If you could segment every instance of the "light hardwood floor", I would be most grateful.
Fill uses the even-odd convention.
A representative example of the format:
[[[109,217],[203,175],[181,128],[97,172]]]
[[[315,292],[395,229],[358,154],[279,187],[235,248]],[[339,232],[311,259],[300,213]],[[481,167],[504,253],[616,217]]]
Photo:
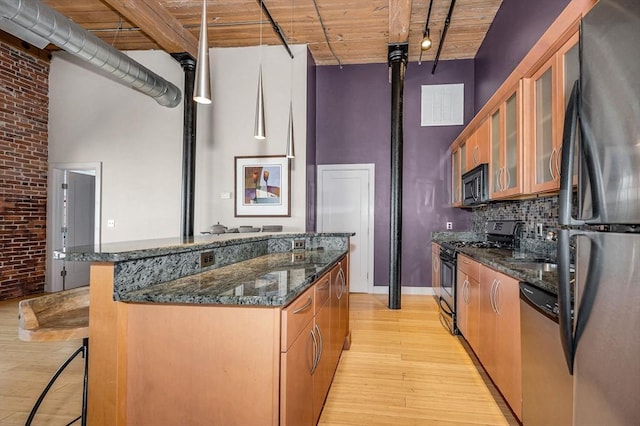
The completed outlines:
[[[402,310],[389,310],[386,306],[386,296],[376,295],[352,294],[350,309],[352,336],[351,350],[343,352],[319,425],[517,425],[516,421],[491,383],[478,370],[460,338],[449,335],[439,323],[435,303],[431,296],[402,296]],[[34,401],[58,366],[80,345],[80,341],[57,343],[20,342],[17,337],[17,301],[0,302],[0,425],[23,425]],[[43,404],[34,425],[64,425],[80,414],[82,381],[82,358],[78,356],[61,376]]]

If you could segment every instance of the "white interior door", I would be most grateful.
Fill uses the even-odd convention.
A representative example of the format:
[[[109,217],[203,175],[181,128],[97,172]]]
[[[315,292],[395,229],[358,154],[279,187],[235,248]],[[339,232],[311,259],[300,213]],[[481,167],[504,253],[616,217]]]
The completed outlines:
[[[355,232],[355,236],[351,237],[350,244],[350,291],[354,292],[373,293],[373,252],[374,184],[374,164],[350,164],[348,165],[318,165],[318,188],[317,219],[319,232]]]

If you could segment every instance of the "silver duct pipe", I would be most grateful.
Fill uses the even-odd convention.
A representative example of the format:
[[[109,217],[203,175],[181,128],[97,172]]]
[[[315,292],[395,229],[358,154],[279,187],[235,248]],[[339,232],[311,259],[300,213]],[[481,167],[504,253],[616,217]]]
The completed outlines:
[[[172,108],[180,104],[181,100],[181,94],[180,89],[111,46],[73,22],[63,15],[35,0],[0,0],[0,24],[6,20],[38,36],[84,60],[125,83],[134,89],[153,98],[161,105]],[[4,25],[0,27],[10,32]]]

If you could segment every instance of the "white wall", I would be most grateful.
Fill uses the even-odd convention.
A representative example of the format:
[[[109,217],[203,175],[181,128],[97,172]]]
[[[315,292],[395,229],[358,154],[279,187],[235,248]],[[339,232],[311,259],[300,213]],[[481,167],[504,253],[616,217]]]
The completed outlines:
[[[49,163],[102,162],[102,242],[112,242],[178,236],[180,232],[183,105],[171,109],[161,106],[151,98],[110,80],[77,63],[65,53],[54,54],[50,72]],[[305,221],[306,46],[294,46],[294,111],[296,139],[296,158],[292,163],[292,218],[234,219],[233,199],[220,200],[220,192],[232,192],[235,198],[233,156],[283,154],[285,149],[291,75],[291,61],[282,46],[262,47],[262,55],[267,133],[267,141],[260,142],[252,138],[260,48],[211,49],[212,106],[198,106],[195,233],[206,229],[218,221],[229,226],[248,224],[283,224],[287,230],[303,230]],[[127,54],[183,90],[183,72],[179,64],[166,53],[158,51],[132,51]],[[108,219],[115,220],[116,228],[106,228]]]
[[[246,225],[282,224],[285,230],[304,231],[306,210],[306,79],[307,54],[305,45],[291,46],[294,55],[293,66],[293,103],[296,158],[291,161],[291,218],[234,218],[235,191],[234,184],[234,156],[285,155],[290,93],[292,77],[292,61],[283,46],[212,49],[210,53],[213,104],[209,106],[198,106],[198,126],[199,144],[197,148],[197,199],[207,199],[207,203],[198,203],[196,210],[196,230],[203,230],[212,224],[219,222],[230,227]],[[262,61],[267,140],[260,141],[253,138],[258,76],[261,56]],[[221,192],[232,192],[232,199],[220,199]]]

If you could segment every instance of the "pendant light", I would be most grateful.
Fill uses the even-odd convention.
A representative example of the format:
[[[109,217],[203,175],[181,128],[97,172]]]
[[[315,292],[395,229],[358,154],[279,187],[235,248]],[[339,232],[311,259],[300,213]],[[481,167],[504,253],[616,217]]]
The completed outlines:
[[[203,104],[211,104],[211,93],[210,84],[209,61],[208,34],[207,21],[207,0],[203,0],[200,35],[198,48],[198,52],[193,99],[195,102]]]
[[[291,80],[290,91],[290,99],[289,120],[288,131],[287,135],[286,158],[290,159],[295,158],[294,141],[293,117],[292,96],[293,88],[294,66],[294,60],[292,57],[291,62],[291,75],[290,82]],[[293,26],[294,0],[292,0],[291,17],[291,40],[293,40]]]
[[[258,88],[256,104],[256,108],[254,132],[254,137],[259,140],[263,140],[266,139],[265,119],[263,90],[262,71],[262,19],[263,21],[262,12],[262,0],[260,3],[261,7],[260,12],[261,12],[260,19],[260,62],[258,84]]]

